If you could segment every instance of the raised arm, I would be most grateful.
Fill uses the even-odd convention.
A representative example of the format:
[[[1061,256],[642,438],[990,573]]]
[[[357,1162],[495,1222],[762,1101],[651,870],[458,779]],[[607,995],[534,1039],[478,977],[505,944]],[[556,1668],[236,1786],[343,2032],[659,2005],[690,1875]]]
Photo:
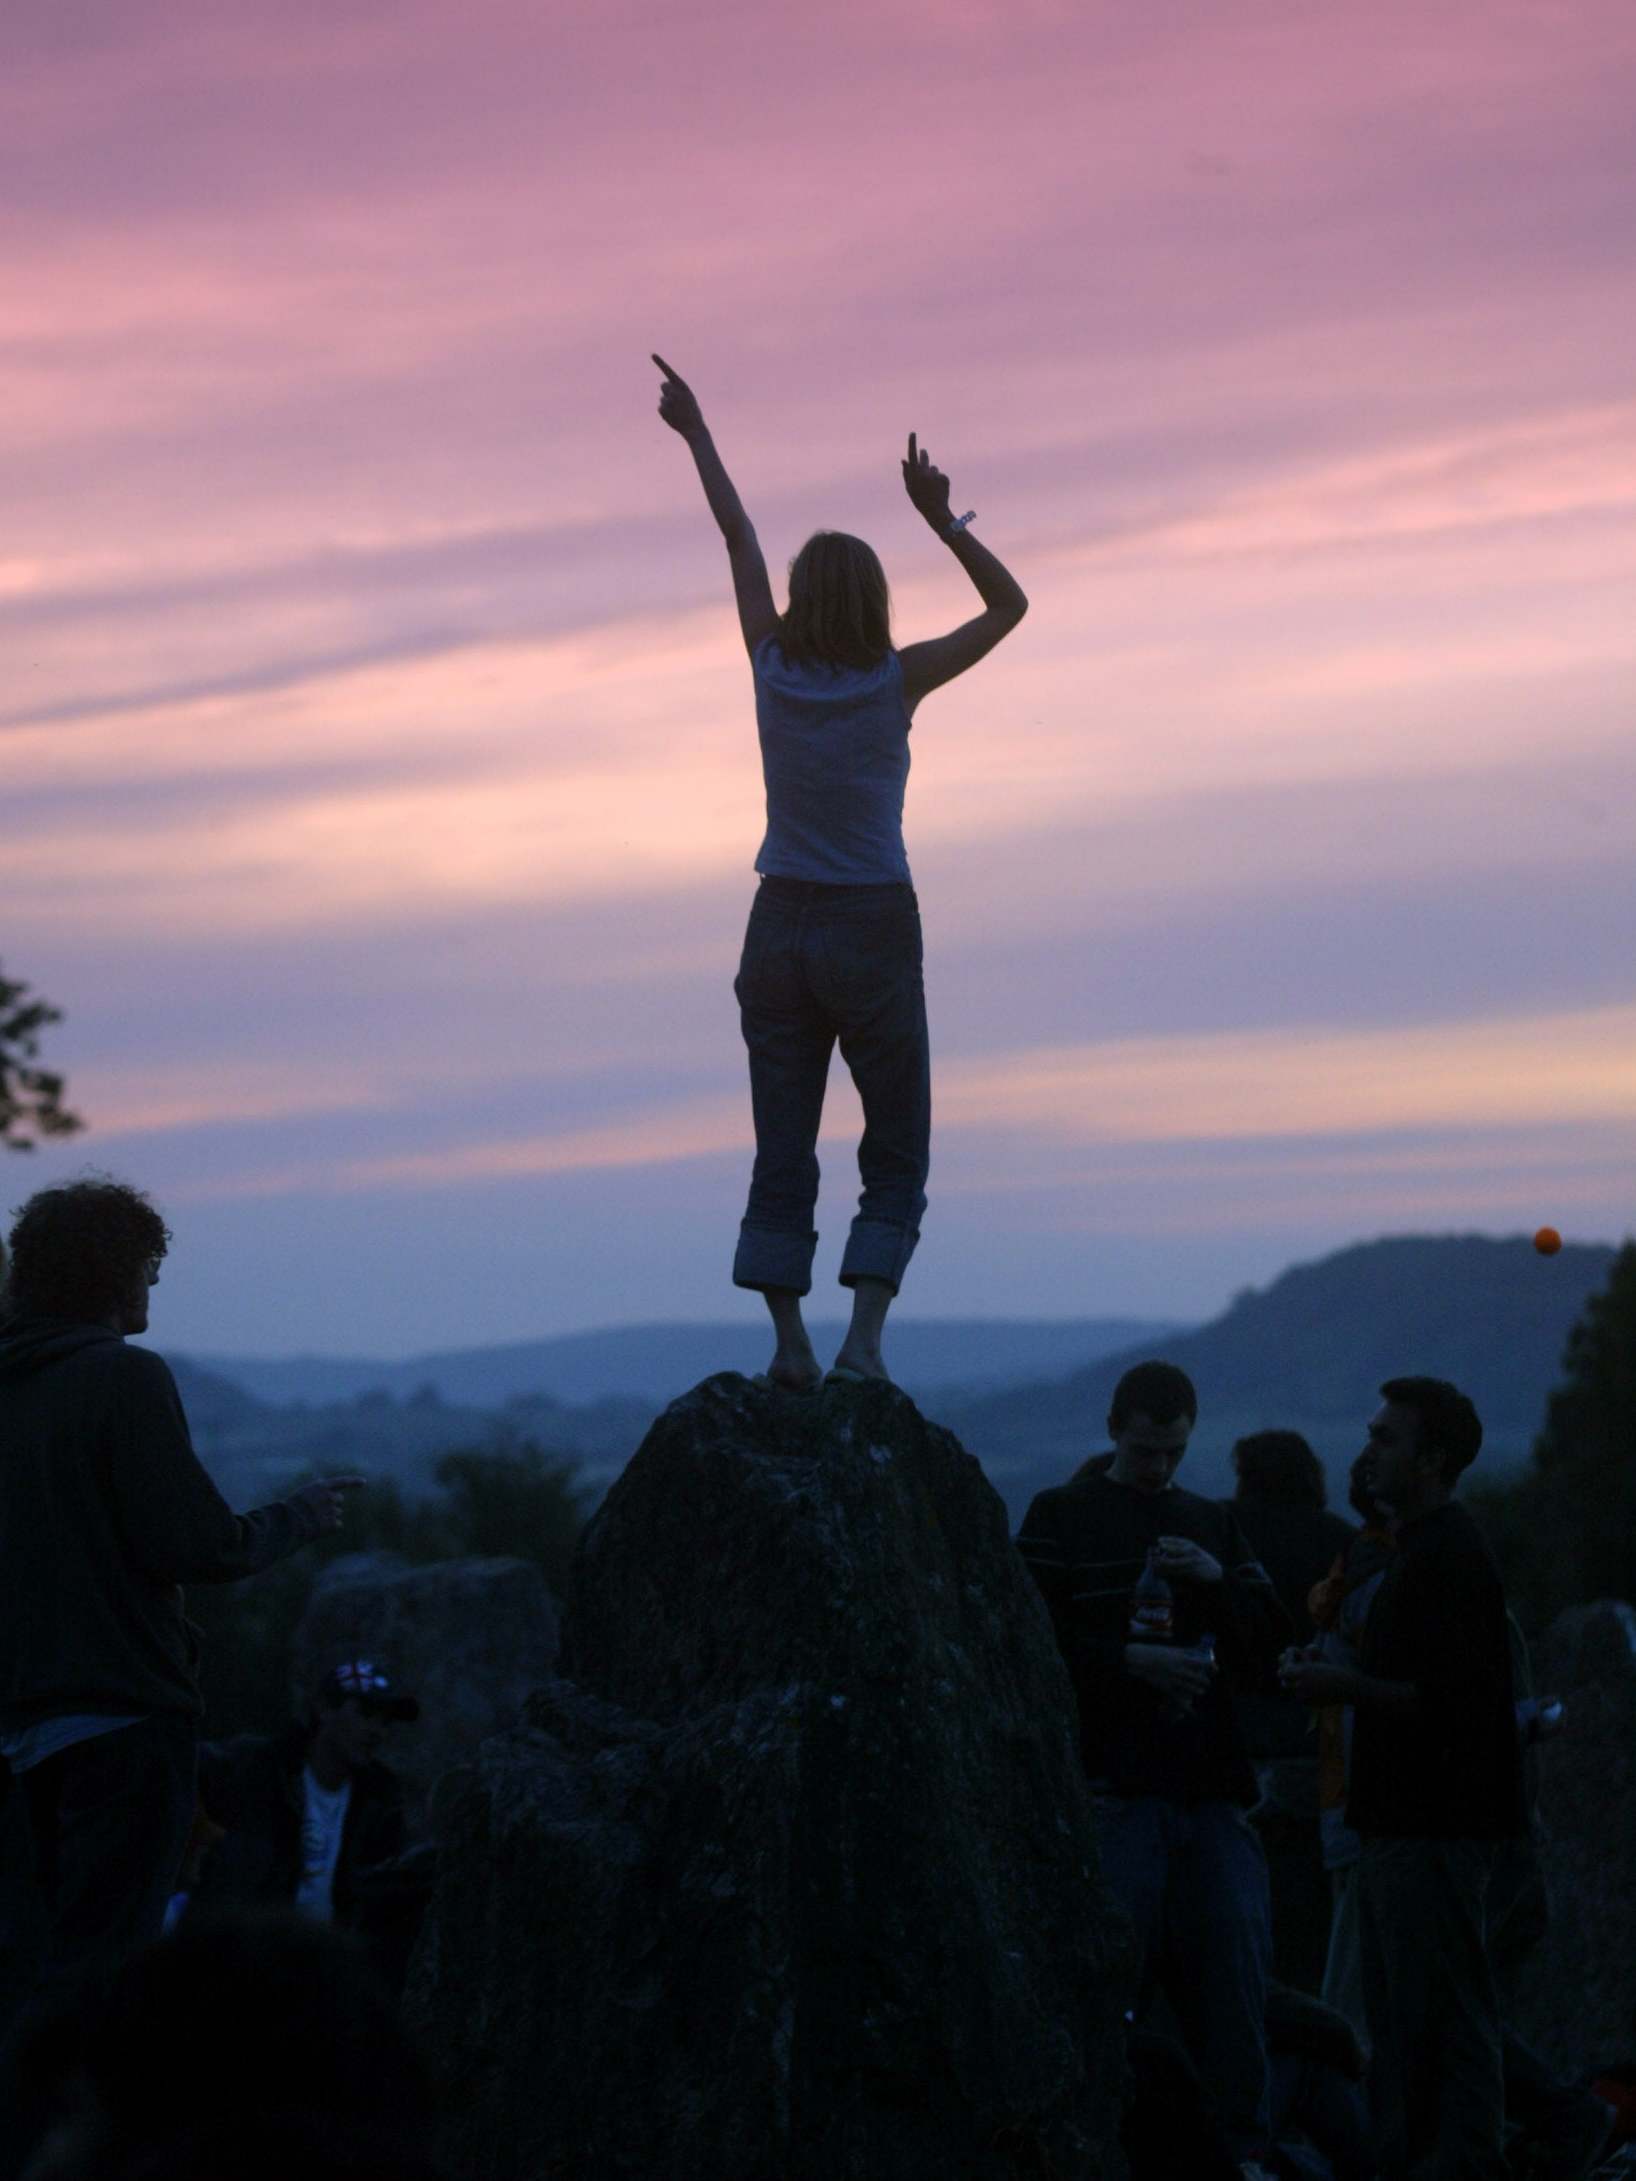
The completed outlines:
[[[906,491],[913,505],[960,561],[983,601],[985,611],[943,637],[907,647],[901,653],[906,705],[911,712],[922,696],[973,666],[1020,622],[1027,610],[1027,597],[1001,561],[951,518],[949,478],[933,466],[912,432],[902,467]]]
[[[706,499],[727,546],[742,634],[748,651],[753,655],[759,643],[776,630],[779,619],[757,537],[712,439],[694,392],[656,353],[652,359],[664,375],[659,398],[659,417],[685,440],[692,451]]]

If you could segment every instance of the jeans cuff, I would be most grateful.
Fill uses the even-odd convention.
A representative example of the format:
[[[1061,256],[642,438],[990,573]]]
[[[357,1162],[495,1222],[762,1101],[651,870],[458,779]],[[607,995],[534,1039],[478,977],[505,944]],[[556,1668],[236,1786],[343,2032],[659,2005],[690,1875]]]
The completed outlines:
[[[852,1287],[861,1277],[886,1281],[896,1294],[920,1238],[916,1227],[855,1219],[850,1231],[839,1275],[840,1284]]]
[[[818,1238],[816,1230],[802,1232],[756,1226],[747,1221],[742,1224],[733,1267],[733,1284],[751,1290],[785,1289],[803,1296],[810,1292],[812,1264]]]

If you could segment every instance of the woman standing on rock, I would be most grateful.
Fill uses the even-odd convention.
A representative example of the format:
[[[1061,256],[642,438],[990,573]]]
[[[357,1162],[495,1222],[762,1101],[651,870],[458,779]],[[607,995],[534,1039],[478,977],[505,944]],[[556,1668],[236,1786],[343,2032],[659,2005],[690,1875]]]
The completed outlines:
[[[769,1380],[792,1391],[813,1391],[823,1377],[801,1317],[801,1297],[810,1291],[819,1172],[816,1145],[831,1054],[837,1040],[862,1100],[861,1193],[839,1274],[853,1295],[852,1319],[830,1379],[884,1378],[881,1329],[918,1239],[929,1153],[930,1088],[920,920],[901,833],[910,723],[921,699],[983,658],[1022,619],[1028,601],[1005,567],[951,515],[948,481],[910,435],[902,472],[909,500],[960,560],[983,600],[984,611],[946,636],[898,651],[891,645],[889,589],[878,558],[863,540],[833,530],[813,533],[789,567],[789,609],[777,611],[759,543],[689,388],[660,357],[659,416],[688,442],[728,552],[743,637],[752,662],[768,824],[755,867],[761,875],[735,986],[749,1061],[757,1153],[733,1269],[734,1284],[763,1292],[777,1335]]]

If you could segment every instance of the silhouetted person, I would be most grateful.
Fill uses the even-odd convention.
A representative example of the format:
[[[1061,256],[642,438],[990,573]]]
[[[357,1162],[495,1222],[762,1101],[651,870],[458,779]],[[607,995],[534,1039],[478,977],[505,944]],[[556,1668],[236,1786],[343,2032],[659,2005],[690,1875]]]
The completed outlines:
[[[223,1833],[203,1858],[188,1917],[222,1906],[284,1906],[361,1935],[385,1982],[398,1986],[432,1883],[429,1859],[402,1861],[407,1843],[401,1782],[383,1758],[394,1726],[417,1719],[421,1707],[370,1659],[347,1659],[323,1675],[306,1718],[281,1736],[246,1735],[202,1749],[199,1782],[200,1810]]]
[[[36,1193],[15,1220],[0,1339],[0,1741],[26,1821],[27,1855],[5,1873],[7,1931],[37,1930],[48,1975],[109,1966],[159,1933],[193,1815],[198,1718],[197,1633],[185,1618],[180,1583],[229,1581],[258,1571],[338,1525],[350,1479],[325,1480],[244,1517],[233,1514],[195,1456],[172,1374],[158,1355],[126,1344],[148,1326],[148,1301],[170,1236],[145,1196],[111,1179],[90,1179]]]
[[[1320,1851],[1330,1887],[1330,1914],[1320,1997],[1349,2021],[1359,2036],[1367,2040],[1368,2026],[1364,1999],[1356,1876],[1362,1841],[1346,1820],[1354,1714],[1351,1706],[1337,1703],[1321,1706],[1316,1714]],[[1395,1523],[1373,1495],[1373,1452],[1367,1447],[1354,1459],[1349,1476],[1349,1503],[1363,1523],[1309,1597],[1316,1657],[1326,1664],[1355,1669],[1359,1664],[1368,1612],[1395,1548]]]
[[[1355,1525],[1327,1509],[1327,1484],[1321,1461],[1305,1437],[1291,1430],[1269,1429],[1239,1438],[1231,1453],[1236,1483],[1231,1505],[1284,1607],[1300,1645],[1309,1642],[1314,1632],[1308,1601],[1313,1586],[1323,1579],[1356,1534]]]
[[[1254,1817],[1268,1854],[1273,1923],[1275,1973],[1286,1983],[1315,1996],[1323,1980],[1330,1904],[1319,1839],[1317,1742],[1309,1709],[1271,1683],[1237,1699],[1241,1731],[1257,1772],[1260,1797]],[[1242,1530],[1273,1585],[1301,1645],[1315,1634],[1307,1599],[1355,1534],[1352,1525],[1328,1510],[1323,1466],[1307,1439],[1292,1430],[1268,1429],[1240,1438],[1231,1452],[1236,1484],[1232,1504]]]
[[[1484,1902],[1486,1951],[1501,1989],[1502,2059],[1506,2120],[1521,2129],[1538,2181],[1581,2181],[1609,2133],[1610,2111],[1598,2098],[1556,2075],[1504,2022],[1503,1979],[1538,1944],[1546,1929],[1548,1904],[1531,1831],[1538,1782],[1527,1752],[1560,1725],[1560,1705],[1550,1725],[1522,1699],[1533,1694],[1526,1642],[1513,1615],[1506,1615],[1530,1824],[1528,1832],[1501,1841]],[[1367,2037],[1356,1877],[1362,1843],[1345,1821],[1353,1708],[1330,1704],[1319,1711],[1325,1860],[1333,1887],[1333,1907],[1323,1997]],[[1320,1629],[1315,1655],[1324,1663],[1357,1666],[1368,1612],[1394,1550],[1397,1524],[1373,1498],[1374,1452],[1366,1447],[1352,1465],[1349,1498],[1365,1525],[1310,1600]]]
[[[438,2181],[432,2146],[438,2117],[426,2069],[356,1941],[287,1912],[262,1911],[202,1919],[131,1958],[106,1993],[92,1988],[31,2029],[26,2061],[34,2110],[22,2121],[33,2149],[27,2181]],[[6,2146],[15,2155],[24,2148],[14,2125]]]
[[[1081,1755],[1097,1799],[1099,1849],[1106,1883],[1134,1923],[1144,1956],[1144,1988],[1162,1987],[1238,2159],[1255,2160],[1267,2149],[1269,2113],[1264,2017],[1270,1953],[1266,1861],[1246,1814],[1257,1786],[1239,1734],[1229,1691],[1267,1675],[1289,1625],[1230,1508],[1179,1489],[1173,1481],[1197,1417],[1197,1397],[1187,1375],[1171,1364],[1149,1361],[1124,1374],[1114,1392],[1108,1420],[1113,1450],[1088,1461],[1066,1485],[1037,1495],[1016,1540],[1046,1600],[1079,1702]],[[1133,1598],[1149,1560],[1172,1593],[1173,1627],[1167,1636],[1132,1636]],[[1220,1670],[1199,1654],[1205,1637],[1215,1640]]]
[[[1369,1429],[1372,1493],[1397,1517],[1397,1547],[1367,1615],[1360,1666],[1352,1670],[1293,1652],[1286,1666],[1287,1683],[1308,1702],[1352,1704],[1355,1711],[1347,1818],[1362,1840],[1357,1879],[1365,2002],[1373,2050],[1371,2079],[1384,2173],[1498,2181],[1505,2175],[1501,2027],[1485,1940],[1485,1902],[1502,1843],[1518,1836],[1526,1821],[1507,1617],[1499,1574],[1475,1524],[1453,1497],[1460,1476],[1479,1452],[1483,1430],[1472,1402],[1446,1381],[1408,1376],[1387,1381]]]
[[[755,869],[761,874],[735,987],[748,1054],[757,1151],[733,1272],[735,1284],[763,1293],[777,1333],[769,1379],[795,1391],[817,1386],[821,1373],[800,1313],[811,1283],[819,1173],[816,1146],[831,1056],[837,1041],[860,1095],[865,1125],[858,1155],[862,1191],[839,1274],[853,1295],[852,1321],[834,1366],[839,1377],[885,1377],[880,1332],[918,1240],[929,1160],[930,1080],[920,921],[901,829],[911,722],[920,700],[982,659],[1022,619],[1028,601],[1006,568],[951,515],[948,481],[911,437],[902,475],[912,504],[953,552],[977,588],[985,610],[946,636],[898,651],[891,642],[889,589],[877,555],[858,537],[817,531],[790,564],[788,610],[778,613],[757,537],[715,448],[693,391],[656,355],[665,377],[658,412],[688,443],[727,550],[743,638],[752,663],[768,818]]]

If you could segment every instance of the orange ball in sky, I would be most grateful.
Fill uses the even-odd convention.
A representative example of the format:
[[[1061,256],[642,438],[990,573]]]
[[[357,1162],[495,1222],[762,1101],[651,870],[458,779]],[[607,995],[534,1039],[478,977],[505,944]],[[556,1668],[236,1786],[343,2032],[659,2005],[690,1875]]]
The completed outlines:
[[[1548,1256],[1556,1254],[1562,1248],[1562,1239],[1558,1230],[1550,1226],[1543,1226],[1533,1235],[1533,1245],[1540,1254]]]

